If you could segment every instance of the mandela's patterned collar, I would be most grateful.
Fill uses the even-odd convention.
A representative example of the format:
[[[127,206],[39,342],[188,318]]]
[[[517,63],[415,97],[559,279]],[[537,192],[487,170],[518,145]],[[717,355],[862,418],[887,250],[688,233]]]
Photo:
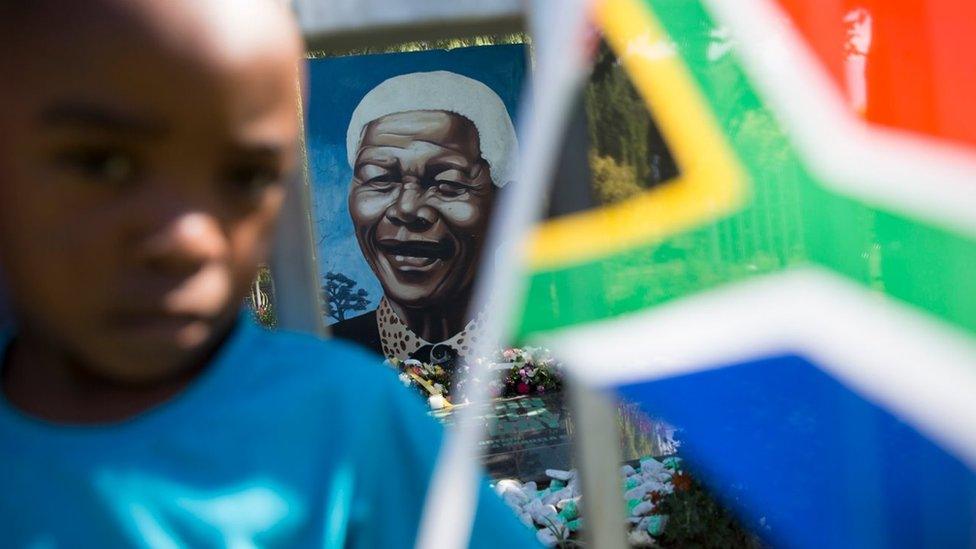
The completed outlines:
[[[433,357],[438,355],[437,350],[446,346],[453,350],[452,354],[462,359],[466,359],[471,352],[474,342],[477,338],[483,314],[480,313],[466,325],[464,329],[450,338],[440,342],[428,342],[413,332],[399,317],[384,297],[381,300],[376,312],[377,324],[383,352],[386,358],[393,358],[402,359],[412,358],[417,351],[428,347],[427,351]],[[422,358],[416,357],[425,362],[432,362]],[[427,352],[421,353],[426,357]]]

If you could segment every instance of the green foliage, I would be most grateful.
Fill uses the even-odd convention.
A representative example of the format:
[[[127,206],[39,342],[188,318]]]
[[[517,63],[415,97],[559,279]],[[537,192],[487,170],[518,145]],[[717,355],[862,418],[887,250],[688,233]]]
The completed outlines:
[[[615,164],[590,165],[594,172],[595,197],[603,204],[619,200],[671,178],[677,173],[674,162],[644,102],[615,56],[605,43],[601,43],[590,80],[584,91],[584,97],[591,159],[612,159]],[[614,182],[610,191],[601,191],[608,181]],[[604,170],[603,180],[598,180],[597,170]],[[618,168],[630,168],[631,174],[627,174]]]
[[[614,203],[632,196],[642,191],[642,187],[638,184],[634,168],[632,166],[619,164],[612,156],[600,156],[591,150],[589,159],[592,181],[592,188],[594,196],[599,203],[604,204]]]
[[[759,538],[745,530],[731,514],[716,502],[700,483],[686,472],[680,472],[673,481],[675,491],[663,498],[655,507],[655,513],[667,514],[669,518],[663,533],[657,540],[662,547],[717,549],[733,548],[756,549],[763,547]]]

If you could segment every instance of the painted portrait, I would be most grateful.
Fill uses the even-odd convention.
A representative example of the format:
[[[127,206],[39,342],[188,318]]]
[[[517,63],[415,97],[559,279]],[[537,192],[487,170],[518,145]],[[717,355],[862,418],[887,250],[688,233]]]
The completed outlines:
[[[310,62],[310,95],[308,127],[308,151],[322,284],[323,312],[334,336],[352,341],[392,359],[414,358],[428,363],[451,365],[467,358],[479,330],[480,312],[471,310],[471,300],[480,262],[493,260],[485,242],[499,196],[514,180],[519,159],[514,117],[525,71],[525,47],[508,45],[314,60]]]

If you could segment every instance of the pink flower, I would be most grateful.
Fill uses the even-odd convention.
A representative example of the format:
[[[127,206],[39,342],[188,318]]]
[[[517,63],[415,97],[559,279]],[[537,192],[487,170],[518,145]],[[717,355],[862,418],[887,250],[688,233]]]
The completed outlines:
[[[524,395],[529,393],[530,389],[529,385],[525,383],[519,383],[517,386],[517,390],[518,394]]]
[[[543,385],[539,385],[537,388],[537,392],[540,393],[540,394],[545,392],[545,388]]]
[[[507,360],[512,361],[517,357],[516,353],[514,349],[506,349],[502,354],[503,358]]]

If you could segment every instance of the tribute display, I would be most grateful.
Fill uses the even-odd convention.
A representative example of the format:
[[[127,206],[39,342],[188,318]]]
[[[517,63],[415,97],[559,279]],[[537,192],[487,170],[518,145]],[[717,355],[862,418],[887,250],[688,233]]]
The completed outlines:
[[[525,47],[508,45],[310,60],[311,99],[308,109],[308,155],[319,241],[319,259],[326,319],[334,335],[356,342],[394,360],[417,359],[424,363],[450,366],[468,357],[478,330],[479,312],[468,310],[474,281],[482,257],[491,258],[484,244],[497,196],[515,177],[518,149],[513,119],[525,72]]]

